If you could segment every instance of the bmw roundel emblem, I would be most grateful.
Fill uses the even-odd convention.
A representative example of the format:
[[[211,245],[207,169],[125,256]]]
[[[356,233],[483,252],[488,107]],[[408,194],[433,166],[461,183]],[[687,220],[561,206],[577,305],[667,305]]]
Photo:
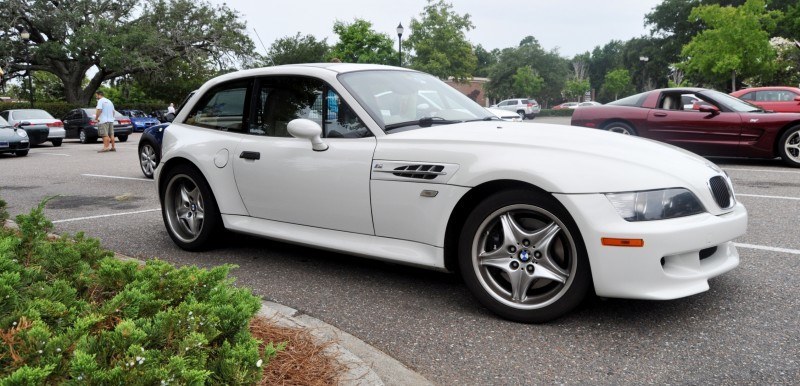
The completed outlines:
[[[520,254],[520,258],[523,262],[527,262],[530,258],[529,252],[527,250],[523,250]]]

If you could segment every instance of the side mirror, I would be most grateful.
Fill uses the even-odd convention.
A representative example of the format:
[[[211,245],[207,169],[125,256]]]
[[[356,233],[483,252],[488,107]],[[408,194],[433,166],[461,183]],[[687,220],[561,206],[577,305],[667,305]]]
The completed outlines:
[[[720,109],[715,106],[707,104],[699,104],[698,110],[701,112],[708,113],[713,114],[711,115],[716,115],[720,113]]]
[[[308,119],[294,119],[288,123],[287,128],[288,132],[294,137],[307,139],[311,141],[313,151],[325,151],[330,147],[321,139],[322,129],[320,125],[313,121]]]
[[[800,102],[800,96],[795,96],[793,100],[799,102]]]

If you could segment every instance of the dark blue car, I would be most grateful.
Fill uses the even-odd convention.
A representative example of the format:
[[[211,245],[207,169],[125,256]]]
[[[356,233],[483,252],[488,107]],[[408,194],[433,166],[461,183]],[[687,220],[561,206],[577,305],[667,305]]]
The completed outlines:
[[[125,109],[123,110],[117,110],[122,114],[130,118],[133,125],[133,131],[143,131],[147,128],[159,124],[160,122],[157,118],[149,116],[140,110]]]
[[[149,178],[153,178],[154,172],[160,161],[161,155],[161,147],[164,130],[170,125],[168,123],[151,126],[145,129],[140,139],[138,146],[138,151],[141,169],[145,177]]]

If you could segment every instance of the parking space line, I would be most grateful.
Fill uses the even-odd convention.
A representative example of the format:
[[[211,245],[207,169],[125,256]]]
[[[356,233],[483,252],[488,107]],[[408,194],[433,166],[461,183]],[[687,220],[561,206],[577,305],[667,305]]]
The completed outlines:
[[[724,170],[729,171],[743,171],[747,172],[770,173],[781,173],[800,174],[800,171],[786,170],[763,169],[758,169],[736,168],[729,168],[723,167]]]
[[[153,180],[152,179],[142,178],[125,177],[117,176],[102,175],[90,174],[80,174],[83,176],[94,177],[103,178],[124,179],[130,180],[147,181],[152,182]]]
[[[747,197],[768,198],[780,199],[795,200],[800,200],[800,197],[779,196],[758,195],[736,193],[736,196]]]
[[[734,243],[735,247],[744,248],[762,250],[770,251],[775,252],[787,253],[796,255],[800,255],[800,250],[791,249],[774,247],[765,246],[748,244],[738,243]]]
[[[56,153],[49,153],[43,152],[45,153],[39,153],[43,155],[60,156],[68,157],[72,156],[70,154]]]
[[[67,219],[52,221],[53,224],[67,222],[87,220],[94,219],[110,217],[126,215],[146,213],[150,212],[161,211],[160,207],[159,209],[153,209],[138,211],[118,213],[102,215],[90,216],[77,218]]]

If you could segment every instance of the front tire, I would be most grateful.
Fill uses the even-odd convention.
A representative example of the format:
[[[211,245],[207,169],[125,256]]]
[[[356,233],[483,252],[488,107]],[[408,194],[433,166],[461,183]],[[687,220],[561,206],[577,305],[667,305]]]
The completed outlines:
[[[613,122],[603,127],[603,129],[608,131],[622,134],[627,135],[633,135],[633,136],[637,135],[635,129],[631,126],[625,123],[621,122]]]
[[[190,251],[199,251],[208,249],[212,246],[215,236],[221,226],[221,220],[219,210],[212,192],[206,181],[200,172],[191,166],[181,165],[166,171],[165,182],[159,194],[161,200],[162,216],[169,235],[180,248]]]
[[[126,142],[128,139],[128,135],[118,135],[117,137],[120,142]]]
[[[154,176],[154,172],[159,163],[159,159],[157,154],[152,144],[148,142],[143,144],[139,149],[140,165],[142,171],[145,177],[152,179]]]
[[[587,254],[581,235],[573,219],[558,201],[547,193],[524,190],[511,190],[498,193],[489,197],[478,204],[467,218],[459,239],[459,262],[461,273],[469,289],[478,300],[490,310],[503,317],[514,321],[528,323],[540,323],[556,319],[578,306],[587,294],[591,282]]]
[[[53,147],[60,147],[62,144],[62,139],[54,139],[50,141],[52,142]]]
[[[524,110],[518,110],[517,113],[520,117],[521,120],[525,120],[526,116]]]
[[[85,129],[80,129],[79,136],[79,140],[81,144],[95,143],[97,138],[88,134]]]
[[[22,150],[20,151],[16,151],[15,154],[18,157],[28,156],[29,150]]]
[[[779,142],[779,152],[783,162],[793,167],[800,167],[800,125],[792,127],[783,134]]]

